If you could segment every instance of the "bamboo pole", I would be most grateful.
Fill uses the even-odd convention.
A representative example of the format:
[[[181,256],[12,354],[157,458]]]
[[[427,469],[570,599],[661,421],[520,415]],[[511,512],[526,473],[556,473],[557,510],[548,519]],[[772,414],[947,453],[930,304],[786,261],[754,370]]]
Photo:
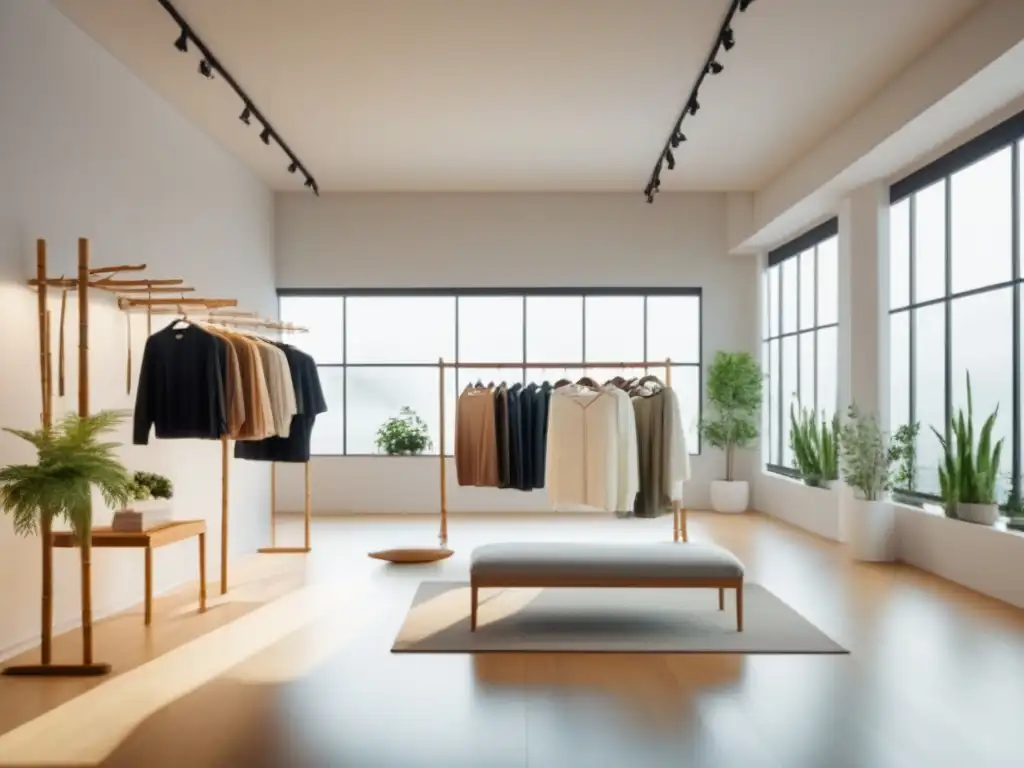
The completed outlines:
[[[78,274],[79,334],[78,387],[78,410],[80,418],[88,416],[90,411],[88,326],[89,326],[89,271],[90,249],[88,238],[78,238]],[[80,545],[81,596],[82,648],[82,664],[88,666],[93,665],[93,645],[91,567],[92,544],[91,539],[91,501],[89,514],[90,530]]]
[[[220,590],[222,595],[228,592],[228,555],[229,511],[229,444],[227,435],[222,435],[221,440],[222,493],[221,508],[221,552],[220,575]]]
[[[47,307],[48,295],[46,280],[47,262],[46,241],[38,238],[36,274],[39,282],[37,294],[40,352],[40,370],[42,403],[41,420],[44,430],[52,426],[52,368],[50,360],[50,315]],[[52,513],[41,510],[40,528],[42,555],[41,636],[41,663],[48,666],[52,661],[53,579]]]
[[[311,490],[310,486],[311,474],[311,469],[310,462],[306,461],[304,469],[304,546],[307,551],[311,551]]]

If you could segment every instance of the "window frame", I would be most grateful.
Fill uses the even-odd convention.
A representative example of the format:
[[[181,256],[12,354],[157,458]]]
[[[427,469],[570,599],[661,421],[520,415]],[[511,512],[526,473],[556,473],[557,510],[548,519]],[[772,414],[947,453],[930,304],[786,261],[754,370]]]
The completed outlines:
[[[817,411],[817,391],[819,382],[818,341],[820,331],[838,327],[838,307],[835,322],[819,324],[819,246],[838,236],[838,217],[833,217],[769,252],[764,281],[765,287],[763,300],[768,303],[765,312],[769,320],[769,326],[762,329],[762,356],[766,348],[770,353],[772,341],[777,342],[779,361],[779,393],[776,413],[772,414],[771,397],[768,398],[768,440],[761,444],[768,444],[768,455],[762,457],[765,470],[777,474],[796,479],[800,477],[799,471],[795,468],[771,462],[772,440],[775,439],[780,461],[785,453],[782,424],[788,417],[786,405],[788,401],[782,390],[784,371],[783,339],[793,336],[796,340],[797,372],[797,386],[799,392],[801,376],[800,336],[811,334],[813,338],[814,369],[813,378],[815,405]],[[812,248],[814,252],[813,321],[809,327],[801,327],[801,290],[802,270],[798,264],[796,271],[796,317],[794,330],[784,332],[782,324],[785,289],[781,267],[784,262],[795,259]],[[772,296],[769,271],[779,266],[778,290],[777,297]],[[771,361],[766,359],[761,362],[767,376],[771,375]],[[775,312],[777,333],[771,334],[771,321]],[[771,428],[778,424],[778,434],[774,435]],[[838,393],[834,411],[838,410]],[[838,240],[836,244],[838,259]]]
[[[459,363],[459,298],[522,296],[523,303],[522,324],[522,351],[524,364],[526,360],[528,318],[527,299],[538,297],[582,297],[581,356],[585,358],[587,297],[643,296],[643,347],[646,356],[648,345],[648,297],[695,297],[698,301],[698,358],[696,362],[672,362],[672,368],[696,368],[698,372],[698,424],[703,417],[704,383],[704,312],[703,291],[701,287],[534,287],[530,288],[510,287],[459,288],[281,288],[277,290],[279,316],[281,316],[281,298],[333,297],[342,299],[342,361],[338,363],[317,363],[318,368],[368,368],[372,367],[437,368],[437,363],[350,363],[347,358],[348,350],[346,335],[348,328],[347,299],[373,297],[452,297],[455,302],[454,321],[455,363]],[[348,389],[347,376],[343,376],[342,401],[343,436],[341,453],[317,453],[316,457],[365,457],[388,458],[377,453],[348,453]],[[690,456],[701,455],[702,439],[698,429],[696,449],[690,445]],[[438,458],[439,453],[425,453],[412,458]],[[458,396],[458,377],[454,376],[454,396]],[[453,446],[446,450],[445,457],[454,456]],[[469,362],[500,362],[470,360]],[[438,427],[443,430],[445,423]]]
[[[1009,288],[1012,292],[1012,354],[1011,371],[1013,396],[1011,406],[1011,492],[1021,493],[1022,435],[1021,422],[1021,319],[1022,305],[1021,234],[1022,203],[1021,198],[1021,151],[1024,140],[1024,111],[1021,111],[974,138],[892,184],[889,197],[890,209],[904,200],[908,200],[909,280],[908,304],[888,308],[891,328],[892,317],[909,311],[908,332],[909,377],[908,424],[916,421],[915,384],[916,330],[915,309],[943,304],[945,320],[944,354],[945,388],[944,396],[946,436],[949,440],[949,424],[953,411],[953,383],[952,336],[953,304],[956,300]],[[1011,276],[1009,280],[956,292],[952,290],[953,262],[952,239],[952,177],[958,172],[1005,149],[1010,149],[1011,241]],[[916,193],[938,182],[944,182],[945,204],[944,292],[939,298],[915,302],[915,255]],[[910,503],[942,502],[940,497],[912,489],[894,489],[894,497]],[[888,424],[890,431],[899,425]]]

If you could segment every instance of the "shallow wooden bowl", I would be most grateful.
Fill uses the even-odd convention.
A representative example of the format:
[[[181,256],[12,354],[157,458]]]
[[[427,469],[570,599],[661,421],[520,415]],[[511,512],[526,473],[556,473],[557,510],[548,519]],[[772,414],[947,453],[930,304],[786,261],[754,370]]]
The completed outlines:
[[[451,557],[454,551],[444,547],[420,547],[418,548],[394,548],[368,553],[371,558],[382,560],[397,564],[410,564],[436,562]]]

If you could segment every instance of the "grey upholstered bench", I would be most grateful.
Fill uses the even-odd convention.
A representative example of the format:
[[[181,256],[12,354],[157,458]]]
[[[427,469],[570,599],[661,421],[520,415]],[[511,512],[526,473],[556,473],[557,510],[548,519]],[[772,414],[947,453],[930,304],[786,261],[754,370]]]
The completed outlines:
[[[737,630],[743,631],[743,564],[731,552],[715,545],[694,543],[675,544],[661,543],[625,544],[539,542],[535,543],[499,543],[484,545],[473,550],[470,569],[471,587],[471,630],[475,631],[477,624],[478,589],[483,587],[678,588],[718,588],[719,610],[724,610],[724,589],[735,589]]]

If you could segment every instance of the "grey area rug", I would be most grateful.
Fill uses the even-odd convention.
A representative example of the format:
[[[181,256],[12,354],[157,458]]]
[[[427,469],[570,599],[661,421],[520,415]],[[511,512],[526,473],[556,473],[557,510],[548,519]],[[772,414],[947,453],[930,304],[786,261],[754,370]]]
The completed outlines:
[[[468,582],[425,581],[420,584],[409,611],[393,645],[392,653],[568,652],[798,654],[843,654],[848,652],[767,589],[755,583],[744,586],[744,632],[736,632],[734,591],[726,590],[725,611],[718,611],[717,589],[578,589],[556,588],[534,589],[480,589],[477,632],[470,632],[470,592]]]

